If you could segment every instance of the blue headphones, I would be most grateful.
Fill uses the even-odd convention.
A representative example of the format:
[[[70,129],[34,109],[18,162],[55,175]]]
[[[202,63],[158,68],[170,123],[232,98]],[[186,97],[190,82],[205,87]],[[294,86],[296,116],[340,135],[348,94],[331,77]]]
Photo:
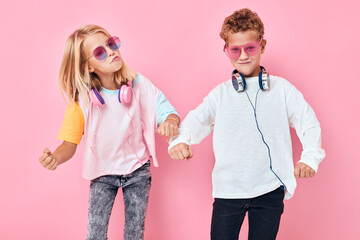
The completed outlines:
[[[234,89],[238,92],[242,92],[246,90],[246,81],[244,76],[241,72],[240,74],[236,69],[232,72],[232,82]],[[259,73],[259,75],[258,80],[260,89],[266,91],[264,90],[268,90],[270,88],[269,79],[269,74],[264,67],[260,66],[261,70]]]
[[[259,85],[259,90],[257,91],[255,100],[255,104],[252,103],[248,94],[246,91],[246,81],[244,76],[235,69],[232,73],[232,82],[234,89],[238,92],[245,92],[250,103],[253,109],[254,113],[255,120],[257,128],[261,136],[263,142],[266,146],[267,147],[270,164],[270,169],[272,172],[281,183],[283,185],[279,187],[281,188],[285,191],[287,188],[285,184],[275,172],[273,171],[272,166],[272,160],[270,152],[270,148],[268,144],[267,144],[265,140],[262,132],[259,127],[259,125],[257,119],[256,109],[258,96],[260,89],[263,91],[267,90],[270,88],[269,79],[269,74],[264,67],[260,66],[261,70],[259,73],[258,81]]]

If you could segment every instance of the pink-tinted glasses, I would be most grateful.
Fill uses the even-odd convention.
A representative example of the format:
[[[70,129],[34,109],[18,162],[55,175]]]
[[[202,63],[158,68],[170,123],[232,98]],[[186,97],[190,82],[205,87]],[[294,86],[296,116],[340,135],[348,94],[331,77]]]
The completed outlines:
[[[86,59],[86,61],[90,59],[90,58],[94,56],[97,59],[101,61],[102,60],[104,60],[107,56],[107,52],[104,46],[99,46],[93,50],[93,55]],[[121,42],[119,38],[115,36],[112,37],[111,37],[106,41],[105,45],[109,47],[110,49],[115,50],[119,49],[121,45]]]
[[[235,60],[239,58],[242,52],[242,49],[244,49],[245,53],[248,55],[252,56],[256,55],[259,51],[261,47],[261,45],[262,39],[258,42],[250,42],[244,45],[234,46],[236,45],[230,46],[225,45],[224,47],[224,51],[229,58],[233,60]]]

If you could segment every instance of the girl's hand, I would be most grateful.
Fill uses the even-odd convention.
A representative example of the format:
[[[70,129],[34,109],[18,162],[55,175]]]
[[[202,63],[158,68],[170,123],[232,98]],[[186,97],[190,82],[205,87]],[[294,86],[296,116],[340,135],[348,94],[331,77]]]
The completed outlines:
[[[168,118],[157,128],[156,132],[161,135],[164,136],[168,137],[175,136],[178,134],[178,122],[176,119],[172,118]]]
[[[39,161],[43,167],[48,169],[51,170],[55,170],[57,168],[58,164],[56,160],[53,155],[48,148],[45,148],[43,153],[39,159]]]

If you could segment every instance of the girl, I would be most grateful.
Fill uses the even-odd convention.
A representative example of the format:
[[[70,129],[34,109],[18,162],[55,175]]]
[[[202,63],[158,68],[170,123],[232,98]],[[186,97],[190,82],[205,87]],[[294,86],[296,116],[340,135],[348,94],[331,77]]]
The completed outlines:
[[[84,178],[91,180],[89,202],[88,228],[87,239],[107,239],[107,229],[112,207],[119,187],[122,187],[125,207],[125,219],[124,240],[130,240],[144,239],[144,224],[151,181],[151,176],[149,170],[151,158],[154,166],[158,166],[155,151],[155,131],[164,136],[171,136],[176,135],[179,122],[178,114],[163,94],[148,80],[142,75],[131,70],[124,62],[119,51],[120,41],[118,37],[111,36],[105,29],[95,25],[87,25],[78,29],[68,38],[60,70],[59,78],[60,88],[67,97],[69,102],[58,138],[64,142],[52,153],[46,147],[39,160],[43,167],[53,170],[73,156],[80,141],[83,137],[83,174]]]

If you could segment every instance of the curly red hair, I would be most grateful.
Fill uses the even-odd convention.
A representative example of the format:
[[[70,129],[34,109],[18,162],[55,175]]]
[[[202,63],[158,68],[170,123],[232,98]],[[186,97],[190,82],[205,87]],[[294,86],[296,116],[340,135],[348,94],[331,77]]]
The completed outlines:
[[[227,42],[229,32],[230,33],[236,33],[242,31],[253,30],[259,33],[258,40],[260,40],[264,35],[264,27],[263,23],[259,17],[256,13],[247,8],[246,8],[235,11],[232,15],[231,15],[226,18],[225,19],[220,33],[220,37],[226,42]]]

